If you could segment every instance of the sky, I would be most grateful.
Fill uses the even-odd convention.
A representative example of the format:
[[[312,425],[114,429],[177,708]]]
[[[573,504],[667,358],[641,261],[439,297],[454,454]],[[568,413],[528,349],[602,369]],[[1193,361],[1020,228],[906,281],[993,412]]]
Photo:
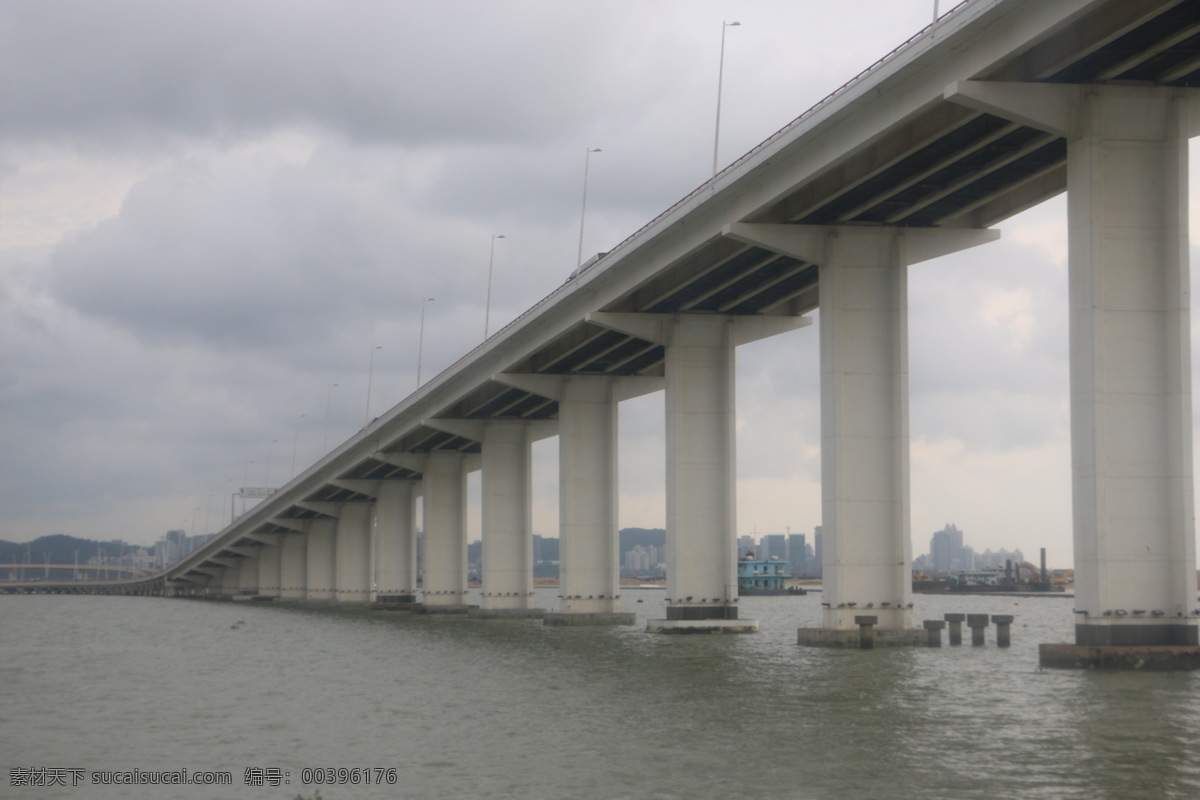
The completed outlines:
[[[933,0],[656,0],[351,0],[174,0],[7,0],[0,11],[0,539],[21,542],[56,533],[150,545],[168,530],[217,531],[229,518],[232,493],[242,486],[279,486],[415,389],[450,364],[492,332],[560,285],[573,268],[580,239],[585,160],[588,174],[583,256],[610,248],[710,177],[722,32],[726,32],[719,163],[737,158],[931,21]],[[1061,196],[1000,225],[1002,241],[910,268],[910,420],[913,553],[925,553],[932,533],[953,522],[976,550],[1046,547],[1053,567],[1071,563],[1065,199]],[[738,348],[738,534],[809,533],[821,522],[817,326]],[[620,525],[658,528],[665,523],[662,395],[649,395],[621,405]],[[557,536],[557,451],[553,438],[535,446],[535,534]],[[477,473],[471,478],[471,538],[478,537]],[[1197,181],[1193,169],[1191,232],[1198,242]]]

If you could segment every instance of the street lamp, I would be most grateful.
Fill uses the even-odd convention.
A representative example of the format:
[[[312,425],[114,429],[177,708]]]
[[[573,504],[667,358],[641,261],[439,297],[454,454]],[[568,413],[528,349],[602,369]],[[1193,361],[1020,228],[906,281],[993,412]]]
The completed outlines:
[[[435,301],[435,298],[430,297],[422,300],[419,335],[418,356],[416,383],[417,388],[419,389],[421,382],[422,359],[423,353],[423,339],[425,322],[426,306],[428,302]]]
[[[586,209],[590,155],[594,152],[602,152],[601,148],[592,148],[588,147],[585,153],[585,167],[583,185],[583,194],[580,229],[579,244],[576,263],[577,267],[582,265],[583,240],[584,236],[584,225],[586,213]]]
[[[295,467],[297,454],[298,438],[298,430],[300,422],[302,419],[306,418],[306,414],[300,414],[295,423],[294,430],[293,449],[291,465],[290,477],[294,477],[295,473]]]
[[[740,22],[722,22],[722,30],[719,69],[714,146],[714,150],[712,170],[713,178],[718,173],[718,160],[722,90],[723,82],[723,69],[725,46],[725,37],[727,28],[741,26]]]
[[[374,354],[376,350],[382,349],[382,346],[372,346],[370,351],[368,381],[366,401],[366,406],[364,414],[364,428],[368,421],[372,386]]]
[[[269,487],[270,485],[269,475],[271,467],[273,446],[278,440],[272,439],[268,445],[268,450],[263,487]]]
[[[327,405],[325,417],[323,445],[322,452],[327,454],[328,450],[328,434],[332,392],[332,389],[340,385],[336,383],[332,383],[328,385],[327,398]]]
[[[487,287],[487,295],[485,307],[485,340],[487,339],[489,331],[490,313],[490,303],[494,258],[495,244],[496,240],[506,238],[504,234],[493,234],[491,237],[491,250],[489,259],[489,263]]]

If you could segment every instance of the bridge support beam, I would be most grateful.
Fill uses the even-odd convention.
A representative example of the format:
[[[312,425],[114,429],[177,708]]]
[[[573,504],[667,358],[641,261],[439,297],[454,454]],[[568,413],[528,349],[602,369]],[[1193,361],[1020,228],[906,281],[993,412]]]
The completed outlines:
[[[340,602],[370,603],[373,577],[372,542],[373,516],[374,502],[346,502],[340,506],[336,527],[336,599]]]
[[[466,467],[464,455],[455,451],[432,451],[425,456],[424,481],[424,523],[425,541],[424,574],[422,610],[427,612],[467,613],[467,594]]]
[[[333,600],[335,596],[336,578],[336,532],[337,520],[333,518],[321,518],[310,521],[307,535],[306,590],[306,600]]]
[[[857,647],[859,627],[854,618],[867,611],[877,617],[876,642],[924,642],[924,633],[912,627],[909,471],[907,315],[907,266],[997,239],[998,233],[987,230],[956,230],[736,224],[725,229],[728,236],[819,264],[822,467],[823,588],[824,624],[807,639],[801,630],[800,643],[836,644],[841,636]]]
[[[376,532],[378,543],[378,576],[377,601],[385,603],[416,603],[417,569],[415,523],[415,497],[417,493],[417,482],[410,480],[390,480],[381,482],[376,504]]]
[[[294,533],[283,535],[280,546],[281,555],[280,574],[280,598],[285,599],[304,599],[306,595],[307,574],[306,563],[308,538],[304,535]]]
[[[1198,645],[1195,570],[1187,186],[1189,137],[1200,134],[1200,90],[1162,87],[988,84],[966,82],[947,89],[948,98],[1067,136],[1068,144],[1069,290],[1074,552],[1076,597],[1076,646],[1083,648],[1194,646]]]

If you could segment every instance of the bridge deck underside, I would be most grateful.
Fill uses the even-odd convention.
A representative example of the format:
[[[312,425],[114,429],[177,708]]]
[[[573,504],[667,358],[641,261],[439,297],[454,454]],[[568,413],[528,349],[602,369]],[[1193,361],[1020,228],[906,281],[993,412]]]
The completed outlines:
[[[1066,190],[1066,140],[1057,136],[931,97],[927,103],[839,160],[824,165],[739,221],[781,224],[937,227],[988,227]],[[1063,83],[1135,83],[1184,87],[1200,83],[1200,0],[1113,0],[1034,39],[1024,49],[961,79]],[[642,313],[756,315],[805,313],[819,306],[818,265],[743,244],[716,234],[598,310]],[[665,352],[662,346],[581,320],[505,368],[505,372],[562,375],[662,375]],[[556,401],[487,379],[445,405],[435,415],[461,419],[554,419],[559,411]],[[479,442],[412,422],[407,428],[397,428],[376,445],[389,453],[479,452]],[[339,479],[382,480],[420,476],[365,453]],[[304,495],[304,500],[338,503],[370,498],[332,483]],[[305,520],[322,516],[296,502],[282,516]],[[266,533],[289,530],[266,522],[253,530]],[[588,269],[605,269],[603,257]]]

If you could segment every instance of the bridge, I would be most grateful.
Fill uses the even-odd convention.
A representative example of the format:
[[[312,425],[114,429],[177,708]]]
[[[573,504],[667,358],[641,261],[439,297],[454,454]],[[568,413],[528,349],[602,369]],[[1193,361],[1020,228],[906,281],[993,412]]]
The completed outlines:
[[[539,615],[548,623],[621,623],[617,556],[616,411],[621,400],[662,390],[666,409],[668,613],[651,631],[753,631],[757,624],[738,615],[735,555],[734,362],[737,345],[811,325],[820,342],[824,626],[814,640],[857,636],[856,614],[878,617],[877,643],[911,632],[906,280],[909,265],[993,242],[1000,222],[1066,190],[1069,219],[1070,368],[1077,647],[1197,645],[1187,230],[1187,142],[1200,128],[1200,0],[970,0],[960,4],[602,256],[582,267],[562,286],[222,531],[215,540],[150,581],[130,582],[130,591],[409,603],[426,612],[466,612],[465,475],[481,469],[483,560],[479,617]],[[532,607],[530,443],[557,435],[560,454],[561,601],[553,610]],[[422,499],[423,583],[418,587],[416,498]]]

